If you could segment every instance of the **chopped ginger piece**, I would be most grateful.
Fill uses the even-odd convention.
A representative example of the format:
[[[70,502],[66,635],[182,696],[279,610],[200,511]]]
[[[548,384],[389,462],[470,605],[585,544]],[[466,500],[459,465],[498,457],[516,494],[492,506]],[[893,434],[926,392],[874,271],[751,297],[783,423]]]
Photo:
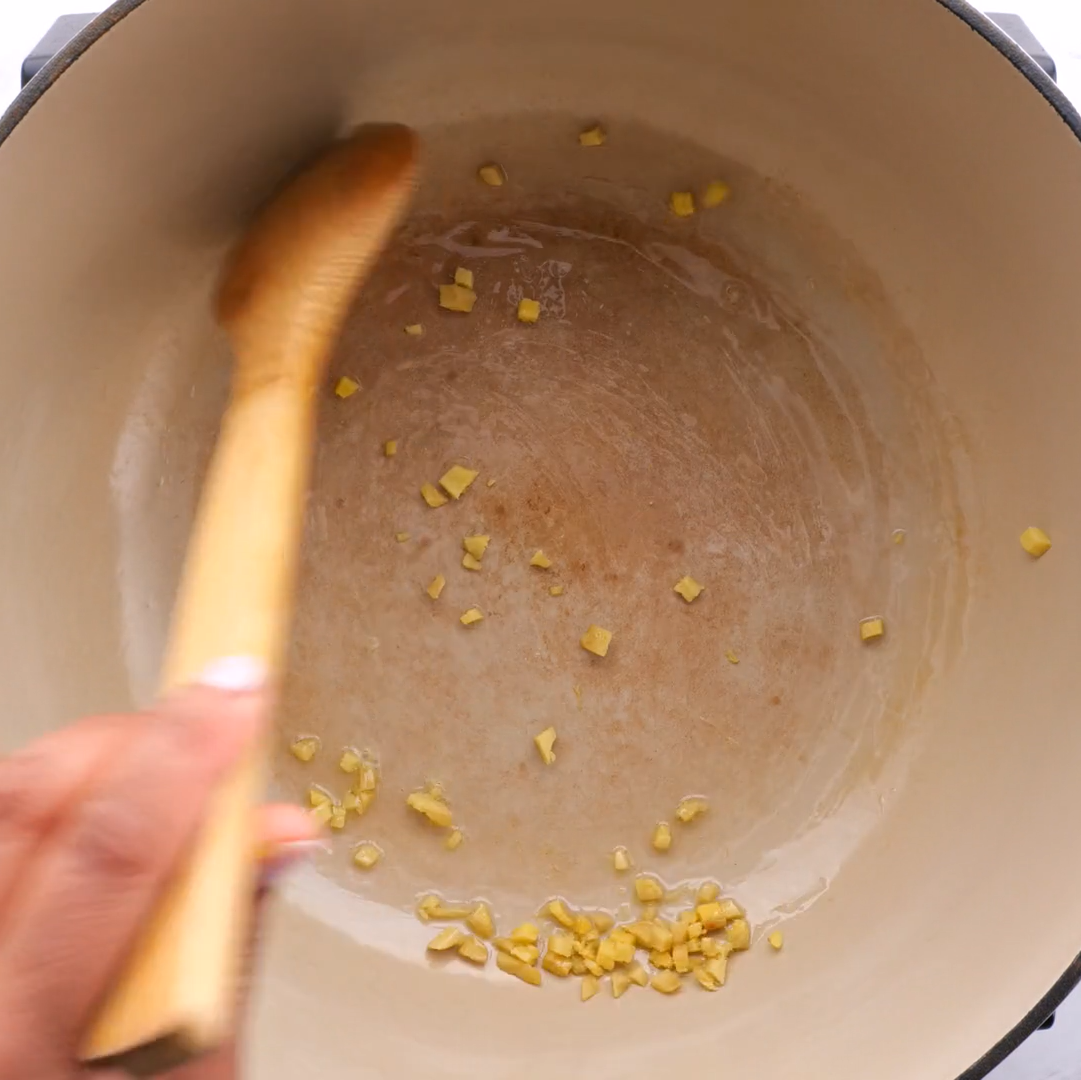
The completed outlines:
[[[454,499],[458,500],[478,476],[478,472],[459,465],[454,465],[439,480],[440,486]]]
[[[463,313],[471,313],[477,298],[475,292],[458,284],[445,284],[439,286],[439,305],[446,310]]]
[[[599,943],[597,951],[597,962],[603,970],[610,972],[614,969],[617,961],[615,944],[611,940],[606,938]]]
[[[674,591],[678,593],[687,603],[690,603],[700,595],[704,588],[690,576],[685,576],[678,581],[674,587]]]
[[[470,626],[483,620],[483,613],[476,607],[469,609],[460,616],[460,622],[465,626]]]
[[[569,958],[575,954],[575,943],[574,939],[571,935],[558,933],[550,935],[548,940],[547,947],[548,952],[560,957]]]
[[[359,867],[366,870],[375,866],[380,860],[383,854],[382,850],[376,845],[372,843],[361,843],[354,852],[353,861]]]
[[[466,936],[462,930],[456,927],[449,927],[440,931],[427,945],[427,949],[431,951],[446,951],[452,949],[456,949],[466,940]]]
[[[464,835],[460,828],[454,828],[443,843],[445,848],[452,851],[457,849],[462,843],[464,839]]]
[[[290,752],[299,760],[303,762],[310,762],[318,751],[320,744],[319,738],[312,736],[308,736],[295,739],[290,746]]]
[[[445,586],[446,582],[444,575],[438,574],[427,587],[426,591],[430,598],[434,600],[438,599]]]
[[[613,998],[619,998],[632,985],[630,976],[627,972],[620,970],[612,971],[611,980],[611,990]]]
[[[719,987],[717,982],[711,973],[704,967],[696,967],[693,972],[695,979],[703,989],[712,992],[716,991]]]
[[[496,957],[497,967],[506,973],[512,975],[529,984],[535,986],[541,985],[541,975],[539,970],[535,967],[526,963],[515,957],[502,952],[497,952]]]
[[[320,787],[314,785],[309,788],[308,796],[310,806],[315,807],[326,804],[333,805],[333,799],[330,794]]]
[[[476,907],[475,903],[465,904],[444,904],[436,894],[428,894],[418,901],[416,913],[420,920],[426,922],[432,919],[449,920],[464,919],[468,917]]]
[[[891,533],[892,540],[895,545],[900,545],[904,544],[906,537],[906,530],[898,528]]]
[[[720,987],[725,984],[727,963],[727,954],[714,957],[707,960],[705,965],[705,969]]]
[[[516,944],[536,944],[538,939],[539,933],[537,926],[532,923],[524,923],[513,929],[510,935],[510,940]]]
[[[564,592],[564,585],[552,585],[548,591],[551,596],[556,597],[562,596]]]
[[[614,849],[612,856],[614,869],[618,872],[624,872],[628,870],[632,867],[632,861],[630,855],[625,847],[620,846]]]
[[[395,539],[398,543],[402,543],[407,542],[410,538],[410,534],[404,531],[395,533]]]
[[[397,452],[397,440],[392,439],[386,441],[384,444],[384,456],[389,458],[395,456]]]
[[[671,994],[678,992],[681,987],[681,981],[679,975],[673,971],[663,971],[653,976],[651,980],[650,985],[660,993]]]
[[[595,147],[603,145],[606,140],[606,133],[600,125],[595,126],[581,132],[578,137],[580,145],[584,147]]]
[[[361,756],[353,750],[348,748],[343,752],[339,762],[339,766],[343,772],[350,773],[354,773],[358,772],[361,766],[362,762]]]
[[[490,163],[479,167],[478,174],[479,179],[489,186],[498,187],[504,184],[506,177],[505,172],[500,164]]]
[[[698,797],[686,797],[679,802],[676,812],[676,817],[685,824],[709,810],[709,805],[706,799]]]
[[[642,903],[661,902],[664,897],[664,888],[660,881],[654,877],[647,875],[639,875],[635,880],[635,891],[638,901]]]
[[[541,962],[542,968],[550,973],[559,977],[569,977],[572,971],[572,962],[570,959],[562,958],[550,953],[546,953]]]
[[[441,799],[437,799],[427,792],[413,792],[407,798],[407,805],[424,816],[433,824],[439,827],[449,828],[454,824],[450,808]]]
[[[429,894],[422,897],[418,902],[416,910],[418,916],[421,920],[426,922],[431,917],[438,917],[434,914],[441,908],[441,901],[439,897],[433,894]]]
[[[723,914],[727,920],[739,919],[744,917],[744,913],[733,900],[727,899],[720,901]]]
[[[410,336],[421,336],[423,333],[423,326],[419,323],[415,323],[413,324],[409,324],[404,327],[404,332]]]
[[[541,912],[545,914],[554,921],[568,929],[572,929],[574,925],[574,919],[562,900],[557,899],[549,902]]]
[[[549,569],[552,565],[551,560],[539,549],[532,557],[530,561],[530,566],[542,569]]]
[[[360,808],[361,804],[360,796],[358,792],[350,790],[343,796],[342,803],[343,807],[347,810],[354,810],[360,813],[362,812]]]
[[[702,202],[704,207],[712,209],[718,206],[729,197],[731,190],[728,184],[718,180],[715,180],[710,182],[704,192]]]
[[[716,882],[706,881],[701,884],[696,895],[696,903],[701,904],[709,903],[717,900],[720,894],[720,887]]]
[[[648,986],[649,981],[649,977],[646,971],[639,963],[636,962],[629,965],[627,969],[627,974],[632,984],[642,987]]]
[[[472,271],[461,267],[455,269],[454,278],[454,284],[462,287],[468,290],[473,290],[474,286],[474,276]]]
[[[672,841],[672,835],[670,827],[666,822],[659,822],[655,828],[651,839],[652,845],[658,852],[664,852],[670,849]]]
[[[347,811],[344,806],[338,805],[332,807],[331,814],[328,824],[334,829],[341,829],[345,827]]]
[[[581,987],[581,1000],[584,1002],[589,1000],[597,994],[599,990],[599,982],[598,978],[592,975],[587,975],[582,978]]]
[[[429,483],[424,483],[419,491],[427,505],[432,508],[437,508],[446,504],[448,501],[447,497],[433,485]]]
[[[533,738],[544,764],[549,765],[556,761],[556,756],[553,751],[553,747],[557,737],[556,731],[554,727],[549,727]]]
[[[477,560],[481,560],[490,541],[489,535],[476,535],[463,538],[463,546],[465,550]]]
[[[312,817],[320,824],[329,824],[332,818],[334,807],[328,802],[315,805],[310,812]]]
[[[347,399],[357,392],[360,388],[360,384],[351,378],[346,376],[342,376],[335,385],[334,392],[340,399]]]
[[[376,765],[371,761],[365,760],[362,765],[356,787],[359,793],[373,793],[373,797],[378,785],[378,773]]]
[[[689,952],[686,944],[674,944],[672,950],[673,965],[675,970],[681,974],[687,974],[690,970],[690,963]]]
[[[774,931],[767,939],[769,944],[774,950],[778,951],[782,949],[784,942],[783,933],[779,931]]]
[[[750,928],[748,923],[745,919],[739,918],[732,921],[725,929],[725,937],[734,950],[741,951],[749,949],[751,942]]]
[[[524,963],[535,966],[539,957],[539,948],[535,945],[512,945],[508,952],[508,954],[520,960]]]
[[[680,217],[688,217],[693,215],[695,209],[694,200],[694,195],[690,192],[674,192],[670,194],[669,203],[670,208],[674,214]]]
[[[528,298],[522,298],[519,302],[517,308],[517,316],[518,320],[524,323],[531,324],[536,323],[539,319],[541,311],[540,303],[536,300]]]
[[[1035,558],[1039,558],[1051,548],[1051,541],[1045,532],[1037,527],[1029,527],[1020,535],[1020,542],[1025,551]]]
[[[733,650],[729,650],[724,654],[729,663],[734,665],[738,665],[740,661],[739,657]]]
[[[602,934],[607,932],[612,929],[615,921],[613,917],[607,912],[595,912],[590,915],[591,921],[597,932]]]
[[[613,636],[612,632],[595,625],[591,625],[581,639],[580,644],[586,650],[600,657],[605,657]]]
[[[495,932],[495,928],[490,907],[485,903],[479,903],[466,919],[467,925],[479,936],[485,938],[491,938]]]
[[[472,962],[481,965],[486,964],[489,954],[487,946],[476,938],[470,935],[458,946],[459,955]]]
[[[880,617],[870,617],[860,621],[859,625],[860,637],[862,641],[868,641],[882,637],[884,633],[884,620]]]
[[[482,563],[467,550],[463,555],[462,562],[462,566],[467,569],[473,571],[480,571],[482,567]]]
[[[696,912],[699,922],[709,931],[723,928],[729,919],[723,903],[715,901],[710,901],[696,905]]]

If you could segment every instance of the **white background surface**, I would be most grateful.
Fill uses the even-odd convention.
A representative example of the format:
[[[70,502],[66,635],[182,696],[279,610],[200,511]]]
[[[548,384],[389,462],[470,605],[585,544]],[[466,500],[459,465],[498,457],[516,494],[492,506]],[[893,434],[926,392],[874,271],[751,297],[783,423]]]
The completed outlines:
[[[1081,109],[1081,0],[982,0],[976,5],[984,10],[1007,11],[1020,15],[1058,64],[1058,83]],[[992,1074],[992,1080],[1081,1080],[1081,989],[1060,1008],[1054,1030],[1035,1034],[1018,1052]],[[6,106],[19,90],[21,62],[60,14],[100,10],[103,5],[72,0],[0,0],[0,109]],[[948,1080],[948,1078],[913,1078],[913,1080]],[[1080,917],[1081,897],[1077,897]]]

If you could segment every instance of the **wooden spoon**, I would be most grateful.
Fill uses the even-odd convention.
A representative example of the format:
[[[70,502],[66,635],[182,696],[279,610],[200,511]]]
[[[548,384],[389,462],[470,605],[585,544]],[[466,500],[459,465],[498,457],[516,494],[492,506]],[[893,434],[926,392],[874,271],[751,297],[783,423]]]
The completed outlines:
[[[244,655],[265,662],[273,683],[280,670],[290,621],[317,400],[327,362],[357,290],[405,210],[416,179],[416,137],[407,127],[369,126],[336,145],[280,192],[256,219],[231,256],[220,289],[217,312],[236,354],[233,387],[197,513],[173,616],[161,683],[162,693],[192,682],[213,660]],[[231,1032],[242,956],[247,943],[255,875],[251,812],[263,789],[267,747],[259,745],[217,791],[186,864],[166,892],[95,1023],[81,1055],[87,1064],[123,1067],[138,1075],[153,1075],[217,1045]]]

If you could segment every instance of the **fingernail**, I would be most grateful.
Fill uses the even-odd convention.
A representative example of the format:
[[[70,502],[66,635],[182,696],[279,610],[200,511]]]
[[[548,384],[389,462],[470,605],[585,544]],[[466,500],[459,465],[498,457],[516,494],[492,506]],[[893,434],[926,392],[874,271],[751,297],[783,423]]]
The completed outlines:
[[[330,853],[333,849],[327,840],[312,839],[279,844],[275,846],[272,854],[262,862],[260,869],[259,885],[260,889],[266,889],[277,883],[286,873],[299,864],[309,860],[317,853]]]
[[[268,671],[267,666],[261,659],[245,656],[234,656],[220,659],[212,662],[204,668],[198,680],[201,685],[230,692],[252,692],[263,688],[267,681]]]

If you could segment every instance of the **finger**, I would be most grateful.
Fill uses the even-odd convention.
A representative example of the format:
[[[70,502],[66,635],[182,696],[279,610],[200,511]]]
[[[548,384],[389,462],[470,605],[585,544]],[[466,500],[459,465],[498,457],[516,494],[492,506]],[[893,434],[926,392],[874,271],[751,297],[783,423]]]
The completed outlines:
[[[272,856],[278,847],[304,843],[317,839],[320,833],[319,826],[308,811],[302,807],[291,804],[269,804],[260,808],[257,813],[256,834],[260,852],[267,856]]]
[[[134,726],[123,750],[57,832],[54,844],[36,863],[11,912],[0,948],[0,995],[0,1015],[27,1031],[35,1044],[73,1048],[94,1007],[126,953],[182,851],[192,837],[213,784],[227,766],[235,762],[261,726],[265,710],[263,694],[227,693],[203,687],[182,692]]]
[[[132,720],[129,716],[118,715],[88,718],[60,731],[49,734],[0,761],[0,937],[3,933],[3,915],[23,880],[30,862],[41,854],[55,828],[72,806],[78,804],[93,779],[119,749]]]

